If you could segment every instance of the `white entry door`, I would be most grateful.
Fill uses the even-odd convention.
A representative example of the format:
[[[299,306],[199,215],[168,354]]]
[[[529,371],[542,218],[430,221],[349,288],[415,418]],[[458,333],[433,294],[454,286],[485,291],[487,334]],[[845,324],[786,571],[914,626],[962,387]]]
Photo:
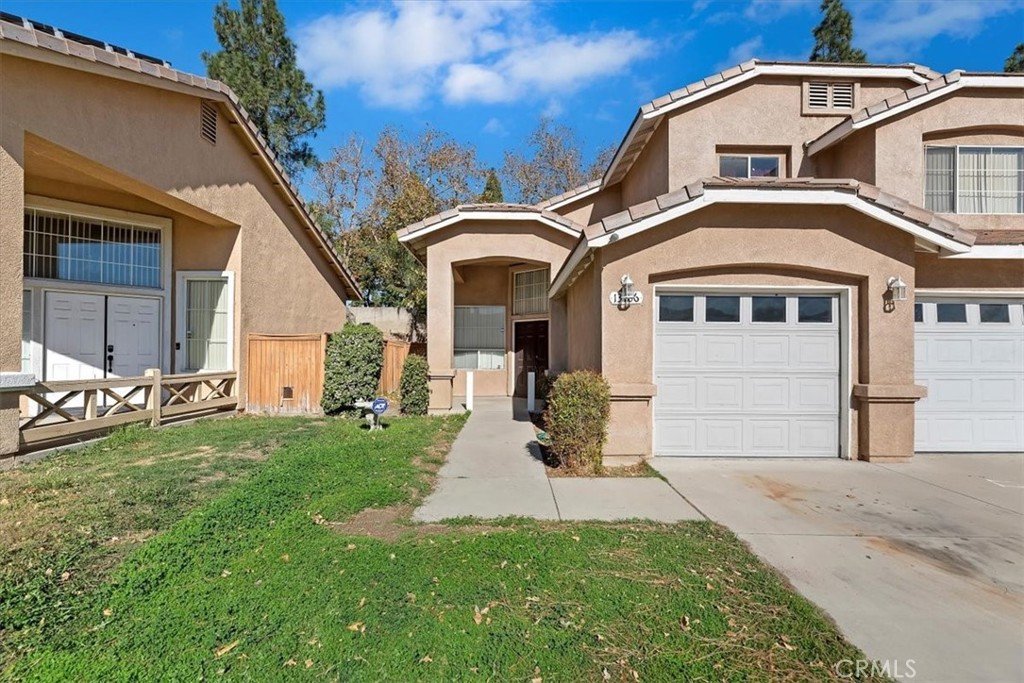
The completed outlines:
[[[917,382],[927,387],[928,395],[916,404],[915,450],[927,452],[1024,452],[1024,304],[1021,300],[921,299],[915,304],[915,369]]]
[[[104,377],[105,304],[105,295],[57,292],[50,291],[45,294],[45,380],[90,380]]]
[[[814,295],[775,293],[737,294],[660,292],[656,295],[654,434],[654,455],[691,456],[789,457],[794,456],[838,457],[839,453],[840,379],[840,333],[838,297],[828,294]]]
[[[156,299],[132,297],[109,296],[107,300],[107,354],[113,358],[108,361],[107,377],[135,377],[143,375],[147,369],[160,367],[160,301]]]

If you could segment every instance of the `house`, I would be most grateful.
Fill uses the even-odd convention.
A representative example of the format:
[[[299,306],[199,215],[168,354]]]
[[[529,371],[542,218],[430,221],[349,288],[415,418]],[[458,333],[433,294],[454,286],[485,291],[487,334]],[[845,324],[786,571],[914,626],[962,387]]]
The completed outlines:
[[[346,301],[361,297],[356,283],[312,219],[266,143],[231,90],[219,82],[175,70],[163,60],[7,14],[0,14],[0,390],[0,454],[15,452],[19,444],[19,422],[31,409],[21,391],[38,381],[98,381],[113,377],[138,377],[151,368],[167,373],[235,373],[239,403],[244,407],[248,335],[323,332],[339,328],[346,319]]]
[[[1022,451],[1024,442],[1024,74],[934,73],[919,65],[791,63],[752,60],[642,105],[602,178],[533,206],[463,206],[404,228],[398,237],[428,268],[427,328],[432,410],[447,410],[465,390],[466,373],[473,370],[476,395],[522,395],[528,372],[597,369],[611,385],[611,417],[606,456],[793,456],[902,460],[919,451]]]

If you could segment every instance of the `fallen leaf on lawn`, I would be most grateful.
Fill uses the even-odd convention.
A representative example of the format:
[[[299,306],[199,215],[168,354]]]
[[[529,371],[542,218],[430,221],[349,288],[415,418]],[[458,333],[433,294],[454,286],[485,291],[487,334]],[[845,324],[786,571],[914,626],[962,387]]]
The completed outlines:
[[[391,560],[394,560],[396,557],[397,556],[393,553],[392,552],[389,556],[390,561]]]
[[[363,596],[360,600],[359,605],[360,609],[361,608],[366,604],[367,599],[364,597]]]
[[[309,669],[313,666],[313,662],[311,659],[307,659],[306,661],[305,659],[305,668]]]
[[[353,631],[364,632],[365,628],[363,622],[355,622],[347,626],[347,630]]]
[[[788,636],[784,635],[780,635],[780,644],[788,651],[793,651],[797,649],[796,646],[792,645],[789,641]]]
[[[531,679],[531,683],[542,683],[543,679],[542,677],[535,677]]]
[[[483,619],[482,614],[478,607],[474,607],[475,611],[473,618],[475,624],[480,625]]]
[[[231,575],[231,571],[226,569],[225,568],[222,572],[221,577],[225,578]]]
[[[415,603],[416,601],[416,596],[415,594],[410,592],[411,593],[407,593],[406,598],[408,602]]]
[[[62,581],[66,581],[70,578],[71,574],[70,572],[66,571],[61,574],[61,579]]]
[[[236,639],[230,643],[223,646],[215,651],[215,656],[219,658],[228,653],[232,650],[238,645],[240,641]]]
[[[711,583],[707,583],[706,586],[706,590],[711,591],[715,590],[714,589],[714,587]]]
[[[419,660],[419,663],[430,663],[434,660],[428,655],[425,656]]]
[[[280,559],[284,562],[290,562],[290,555],[286,553],[286,554],[281,555]]]
[[[607,669],[606,668],[602,670],[602,678],[605,680],[610,680],[611,676]]]
[[[573,535],[572,538],[574,541],[579,542],[581,537]]]
[[[48,577],[53,575],[53,573],[54,573],[52,568],[47,568],[44,573]]]
[[[503,560],[501,563],[500,568],[502,568],[502,569],[506,567],[508,563],[507,560]]]
[[[107,617],[108,617],[112,616],[113,612],[110,608],[107,608],[103,610],[103,615]]]
[[[284,666],[290,667],[292,666],[296,666],[297,662],[293,659],[288,659],[284,664]]]
[[[351,543],[346,546],[346,550],[350,550],[349,551],[356,549],[356,545]]]
[[[689,631],[691,627],[691,622],[688,616],[684,615],[680,621],[681,626],[684,631]]]

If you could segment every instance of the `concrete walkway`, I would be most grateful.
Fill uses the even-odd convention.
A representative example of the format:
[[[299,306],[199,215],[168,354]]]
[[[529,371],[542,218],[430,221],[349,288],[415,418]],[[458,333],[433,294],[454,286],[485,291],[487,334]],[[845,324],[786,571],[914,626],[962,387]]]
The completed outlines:
[[[518,516],[544,520],[595,520],[646,519],[665,522],[704,518],[667,484],[659,478],[548,478],[535,439],[534,429],[521,403],[508,398],[477,398],[472,415],[454,443],[446,462],[439,472],[437,488],[413,514],[415,520],[424,522],[465,517],[488,518]]]
[[[847,638],[873,659],[887,662],[905,677],[912,665],[918,680],[933,683],[973,681],[1024,681],[1024,458],[1020,455],[918,455],[908,464],[881,465],[835,460],[751,460],[656,458],[651,462],[685,497],[710,518],[729,527],[759,555],[782,572],[798,591],[831,614]]]

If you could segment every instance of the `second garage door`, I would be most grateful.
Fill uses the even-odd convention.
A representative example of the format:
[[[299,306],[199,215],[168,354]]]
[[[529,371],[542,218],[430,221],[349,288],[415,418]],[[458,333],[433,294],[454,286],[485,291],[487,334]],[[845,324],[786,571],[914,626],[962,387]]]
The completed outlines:
[[[834,457],[839,454],[840,338],[838,297],[831,295],[801,295],[778,293],[736,294],[659,292],[656,298],[656,317],[654,369],[657,392],[654,403],[654,449],[655,455],[771,457],[802,456]]]

